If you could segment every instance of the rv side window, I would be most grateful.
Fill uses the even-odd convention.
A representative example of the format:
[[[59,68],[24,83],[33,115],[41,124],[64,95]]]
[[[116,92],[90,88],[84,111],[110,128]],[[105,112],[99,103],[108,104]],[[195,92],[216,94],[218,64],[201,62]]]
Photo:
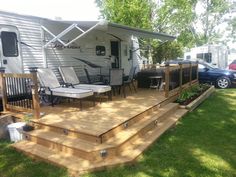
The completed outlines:
[[[208,63],[211,63],[212,61],[212,54],[210,53],[199,53],[195,56],[199,59],[202,59]]]
[[[187,54],[186,59],[190,60],[192,58],[190,57],[192,56],[188,55]]]
[[[96,55],[99,56],[105,56],[106,52],[105,50],[105,46],[96,46]]]
[[[20,54],[18,52],[17,37],[16,33],[12,32],[7,32],[3,31],[5,32],[1,32],[1,38],[3,54],[6,57],[16,57]]]

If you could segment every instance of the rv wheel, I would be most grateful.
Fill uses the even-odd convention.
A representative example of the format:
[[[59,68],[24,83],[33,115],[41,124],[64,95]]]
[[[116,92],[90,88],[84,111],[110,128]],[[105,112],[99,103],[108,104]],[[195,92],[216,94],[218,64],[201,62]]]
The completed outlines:
[[[223,89],[230,87],[231,83],[229,78],[225,77],[221,77],[217,79],[216,84],[217,87]]]

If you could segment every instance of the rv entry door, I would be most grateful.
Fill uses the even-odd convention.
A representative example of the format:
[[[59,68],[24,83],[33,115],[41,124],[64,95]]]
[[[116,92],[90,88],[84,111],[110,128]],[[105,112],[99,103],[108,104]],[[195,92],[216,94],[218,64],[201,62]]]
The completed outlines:
[[[19,32],[17,28],[13,26],[4,25],[0,25],[0,59],[1,67],[4,67],[7,74],[8,73],[23,73],[21,56],[20,47],[20,43]]]

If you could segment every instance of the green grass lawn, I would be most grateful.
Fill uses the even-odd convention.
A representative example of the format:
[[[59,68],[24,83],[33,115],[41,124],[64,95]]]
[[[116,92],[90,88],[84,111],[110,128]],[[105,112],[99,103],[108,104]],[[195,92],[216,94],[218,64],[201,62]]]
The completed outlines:
[[[139,163],[132,166],[126,166],[108,170],[109,171],[98,172],[84,175],[84,177],[156,177],[160,176],[167,177],[183,177],[187,176],[198,177],[205,177],[209,176],[218,177],[236,177],[236,89],[229,89],[225,90],[218,90],[196,110],[186,115],[175,128],[168,131],[139,158]],[[67,173],[65,169],[61,169],[45,163],[32,160],[8,147],[9,143],[5,141],[0,141],[0,177],[66,177]]]

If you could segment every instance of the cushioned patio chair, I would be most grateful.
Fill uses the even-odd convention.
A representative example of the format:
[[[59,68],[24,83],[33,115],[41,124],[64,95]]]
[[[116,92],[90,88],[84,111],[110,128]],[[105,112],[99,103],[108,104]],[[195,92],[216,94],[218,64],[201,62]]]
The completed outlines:
[[[132,85],[135,92],[137,92],[134,82],[134,79],[136,67],[131,67],[129,74],[128,79],[124,81],[124,86],[129,86],[130,91],[132,91],[131,86]]]
[[[77,76],[75,71],[73,67],[59,67],[59,70],[63,79],[63,81],[67,84],[71,85],[73,88],[84,89],[88,89],[92,90],[95,94],[99,95],[100,94],[107,94],[109,99],[111,100],[112,99],[111,92],[111,87],[107,85],[103,85],[87,84],[81,84],[79,78]]]
[[[104,83],[105,82],[101,81],[101,77],[98,78],[100,78],[98,82],[97,80],[95,81],[92,80],[88,71],[85,67],[84,69],[87,80],[89,84],[100,85],[104,85]]]
[[[45,95],[50,95],[51,99],[51,103],[53,107],[53,104],[54,106],[53,99],[54,96],[71,98],[82,99],[88,97],[94,96],[94,94],[92,90],[90,89],[86,89],[70,88],[62,87],[58,81],[56,76],[55,74],[52,70],[48,68],[43,68],[45,69],[38,69],[37,71],[39,80],[41,84],[41,89],[43,89]],[[82,109],[82,104],[80,99],[80,106]],[[94,104],[95,106],[95,100],[93,100]]]
[[[109,80],[109,84],[112,88],[114,95],[116,90],[117,91],[118,88],[120,93],[121,88],[123,90],[124,98],[126,98],[126,94],[124,84],[123,86],[123,81],[124,69],[110,69],[110,75],[109,73],[110,78]]]

